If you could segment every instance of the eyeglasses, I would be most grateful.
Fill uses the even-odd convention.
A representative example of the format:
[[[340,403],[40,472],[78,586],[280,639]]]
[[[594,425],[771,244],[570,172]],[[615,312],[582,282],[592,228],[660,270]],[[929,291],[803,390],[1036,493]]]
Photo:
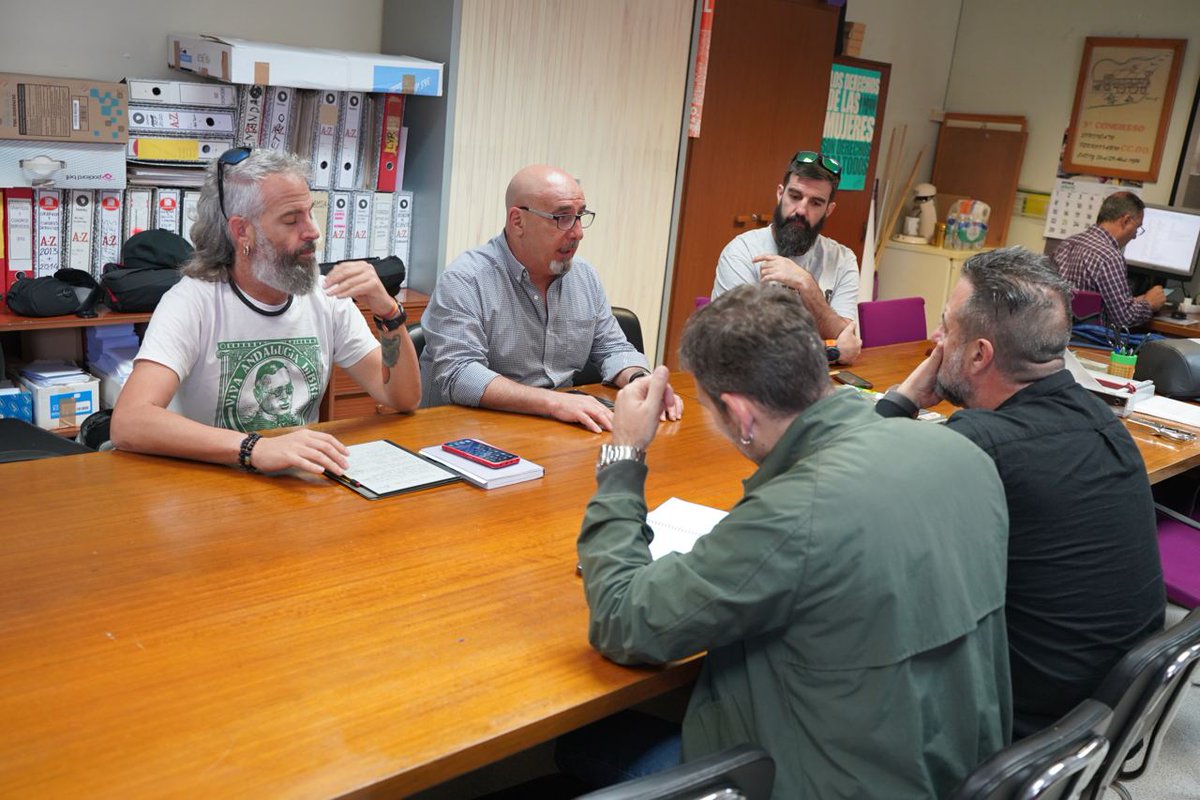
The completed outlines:
[[[1146,231],[1145,225],[1140,225],[1137,229],[1137,236],[1143,236]]]
[[[835,178],[841,175],[842,169],[840,162],[835,159],[823,154],[811,151],[799,151],[793,157],[792,164],[806,164],[813,163],[822,169],[828,172]]]
[[[238,164],[248,158],[252,151],[252,147],[239,147],[225,151],[217,160],[217,185],[220,208],[223,216],[228,219],[224,205],[223,176],[225,167]]]
[[[519,206],[518,208],[546,219],[554,220],[558,229],[564,231],[571,230],[577,221],[583,229],[587,229],[592,223],[596,213],[586,210],[576,214],[553,214],[530,208],[526,206]]]

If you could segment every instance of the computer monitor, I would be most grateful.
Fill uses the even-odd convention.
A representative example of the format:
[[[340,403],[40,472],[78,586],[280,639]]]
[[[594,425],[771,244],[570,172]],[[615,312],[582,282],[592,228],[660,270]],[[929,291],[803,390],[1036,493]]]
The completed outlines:
[[[1170,279],[1186,280],[1194,275],[1200,253],[1200,210],[1185,209],[1146,204],[1143,223],[1145,232],[1126,245],[1124,254],[1127,265],[1141,272],[1151,272]]]

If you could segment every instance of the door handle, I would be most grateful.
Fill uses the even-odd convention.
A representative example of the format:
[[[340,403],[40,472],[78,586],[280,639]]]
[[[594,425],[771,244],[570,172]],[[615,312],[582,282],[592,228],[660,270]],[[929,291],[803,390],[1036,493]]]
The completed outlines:
[[[736,215],[734,219],[735,226],[743,227],[749,223],[753,223],[759,226],[770,224],[771,220],[770,215],[760,215],[756,213],[746,215]]]

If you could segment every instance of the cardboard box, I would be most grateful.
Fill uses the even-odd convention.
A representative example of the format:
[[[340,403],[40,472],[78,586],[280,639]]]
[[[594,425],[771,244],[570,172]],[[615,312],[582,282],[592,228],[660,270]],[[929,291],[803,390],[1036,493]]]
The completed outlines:
[[[33,406],[33,424],[48,430],[77,427],[89,416],[100,409],[100,383],[96,378],[90,377],[86,380],[74,383],[42,386],[22,377],[20,383],[32,394]]]
[[[171,67],[234,83],[284,86],[298,88],[442,96],[443,64],[409,57],[278,45],[203,34],[169,34],[168,39],[168,63]]]
[[[17,386],[17,391],[0,390],[0,418],[9,418],[22,420],[31,423],[33,422],[33,404],[31,392]]]
[[[0,73],[0,138],[45,141],[117,144],[127,141],[127,87],[122,84],[87,80]]]
[[[125,144],[88,144],[73,142],[45,142],[25,140],[0,140],[0,186],[11,187],[52,186],[56,188],[81,189],[120,189],[126,186]]]

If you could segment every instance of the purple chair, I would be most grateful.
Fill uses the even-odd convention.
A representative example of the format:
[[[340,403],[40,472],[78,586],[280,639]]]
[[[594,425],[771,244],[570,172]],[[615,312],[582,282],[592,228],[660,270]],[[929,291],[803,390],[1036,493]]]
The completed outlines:
[[[859,322],[859,331],[864,348],[903,342],[920,341],[927,339],[927,331],[925,315],[925,300],[921,297],[910,297],[898,299],[862,302],[858,304]]]
[[[1102,309],[1102,297],[1099,293],[1086,290],[1074,289],[1072,293],[1071,307],[1073,316],[1076,321],[1086,321],[1099,316]]]
[[[1200,524],[1183,515],[1168,509],[1158,504],[1158,540],[1167,596],[1172,603],[1191,609],[1200,608],[1200,528]]]

